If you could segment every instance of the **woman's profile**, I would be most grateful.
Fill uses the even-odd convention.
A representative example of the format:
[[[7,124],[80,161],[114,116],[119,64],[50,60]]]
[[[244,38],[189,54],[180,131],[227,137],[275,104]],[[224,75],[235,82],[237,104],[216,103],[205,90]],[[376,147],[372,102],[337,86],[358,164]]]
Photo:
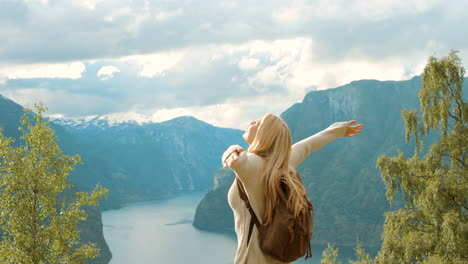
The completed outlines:
[[[362,124],[350,126],[357,122],[353,120],[334,123],[326,129],[292,145],[291,135],[287,124],[279,117],[269,113],[261,118],[251,122],[243,137],[249,145],[248,151],[237,145],[230,146],[224,153],[222,159],[223,167],[229,167],[236,173],[236,178],[240,180],[253,210],[263,224],[269,224],[272,220],[272,212],[278,201],[278,193],[281,189],[280,184],[282,180],[289,188],[288,208],[295,212],[304,208],[306,202],[303,198],[307,193],[297,176],[295,168],[299,165],[313,152],[333,140],[340,137],[351,137],[361,132]],[[266,254],[261,250],[258,239],[258,229],[254,228],[249,241],[247,241],[251,215],[240,195],[236,179],[228,191],[228,201],[234,213],[235,231],[237,236],[238,244],[234,261],[235,264],[257,264],[284,263]]]

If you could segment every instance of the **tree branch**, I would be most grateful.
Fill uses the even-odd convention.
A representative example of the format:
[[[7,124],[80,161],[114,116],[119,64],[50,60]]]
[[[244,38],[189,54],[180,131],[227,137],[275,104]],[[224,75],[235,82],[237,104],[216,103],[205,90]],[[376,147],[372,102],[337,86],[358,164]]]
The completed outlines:
[[[441,192],[442,195],[449,199],[456,205],[460,207],[463,207],[464,209],[468,209],[465,205],[461,204],[458,203],[455,198],[451,195],[450,194],[449,192]]]
[[[449,156],[449,157],[454,159],[460,162],[463,166],[463,167],[467,167],[465,163],[457,157],[451,156]]]
[[[455,102],[456,102],[460,117],[460,120],[464,120],[463,119],[463,114],[460,103],[459,104],[458,100],[455,100]],[[463,121],[459,121],[461,122]]]
[[[464,161],[455,156],[448,154],[444,151],[444,154],[443,152],[442,157],[445,157],[452,158],[458,161],[465,167],[467,167]]]
[[[456,120],[457,122],[461,122],[461,120],[456,116],[452,115],[451,111],[450,113],[449,111],[449,116]]]
[[[444,78],[448,86],[448,91],[454,100],[457,106],[458,110],[460,114],[460,117],[457,117],[453,116],[449,111],[449,115],[457,121],[459,122],[463,122],[460,120],[464,120],[462,118],[462,113],[460,104],[454,94],[452,86],[445,76],[444,77]]]

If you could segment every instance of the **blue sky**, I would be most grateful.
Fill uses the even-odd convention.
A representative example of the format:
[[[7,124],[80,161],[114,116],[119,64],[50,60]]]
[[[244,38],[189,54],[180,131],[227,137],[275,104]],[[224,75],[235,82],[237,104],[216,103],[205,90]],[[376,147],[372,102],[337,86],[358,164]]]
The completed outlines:
[[[141,113],[147,120],[162,121],[181,115],[191,115],[217,126],[245,129],[248,121],[256,119],[268,111],[278,115],[313,90],[333,88],[359,79],[404,80],[420,74],[430,55],[443,56],[451,49],[456,49],[464,62],[468,61],[468,39],[463,27],[468,21],[466,0],[445,1],[437,0],[387,0],[287,1],[267,0],[248,1],[112,0],[0,0],[0,94],[26,106],[42,100],[49,109],[48,114],[67,117],[79,117],[93,115],[111,115],[118,119],[142,118]]]

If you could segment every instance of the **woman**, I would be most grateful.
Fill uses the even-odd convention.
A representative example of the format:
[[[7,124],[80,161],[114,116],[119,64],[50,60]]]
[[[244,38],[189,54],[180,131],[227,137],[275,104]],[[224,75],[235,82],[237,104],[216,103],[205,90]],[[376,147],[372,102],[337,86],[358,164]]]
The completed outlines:
[[[271,114],[267,114],[260,119],[251,122],[243,137],[249,145],[248,151],[237,145],[233,145],[226,150],[222,157],[223,167],[230,167],[242,183],[255,213],[263,223],[268,224],[272,219],[272,211],[278,199],[278,193],[281,180],[285,181],[290,190],[289,195],[291,196],[288,206],[296,213],[304,207],[306,202],[303,198],[306,193],[305,189],[297,178],[295,168],[305,160],[309,154],[331,141],[340,137],[351,137],[361,132],[363,124],[349,126],[357,121],[337,122],[326,129],[295,144],[291,147],[292,141],[289,129],[283,119]],[[251,216],[244,202],[240,197],[236,181],[234,181],[228,193],[228,200],[234,214],[235,222],[235,230],[238,240],[238,244],[234,264],[244,264],[283,263],[263,253],[260,248],[258,240],[258,231],[255,227],[249,242],[247,244],[248,230]]]

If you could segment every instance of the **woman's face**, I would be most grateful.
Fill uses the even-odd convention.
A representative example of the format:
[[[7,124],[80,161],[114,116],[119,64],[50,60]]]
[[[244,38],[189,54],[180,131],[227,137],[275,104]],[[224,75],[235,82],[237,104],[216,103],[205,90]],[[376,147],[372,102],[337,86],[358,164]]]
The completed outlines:
[[[251,121],[249,126],[248,128],[243,135],[244,140],[250,145],[253,141],[256,135],[258,127],[260,120],[254,120],[256,121]]]

